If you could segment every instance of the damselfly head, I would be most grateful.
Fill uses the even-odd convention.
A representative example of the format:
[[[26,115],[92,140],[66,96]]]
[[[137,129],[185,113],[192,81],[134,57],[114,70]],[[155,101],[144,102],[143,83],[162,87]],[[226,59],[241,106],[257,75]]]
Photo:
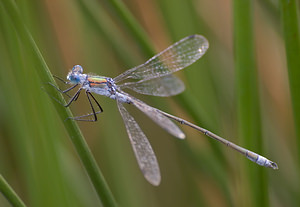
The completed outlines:
[[[83,70],[82,66],[78,65],[75,65],[69,73],[68,72],[67,78],[72,84],[76,84],[80,83],[81,79],[81,76],[83,72]]]
[[[83,73],[83,69],[82,66],[78,65],[76,65],[72,68],[72,72],[77,73],[83,74],[81,73]]]

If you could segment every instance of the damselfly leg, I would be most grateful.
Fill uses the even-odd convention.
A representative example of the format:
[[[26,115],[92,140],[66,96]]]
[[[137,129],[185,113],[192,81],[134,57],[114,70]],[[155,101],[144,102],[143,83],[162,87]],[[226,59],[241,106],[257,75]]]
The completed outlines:
[[[86,91],[86,95],[87,97],[92,110],[92,113],[84,115],[73,117],[69,117],[66,119],[72,119],[78,121],[84,121],[93,122],[97,121],[97,114],[98,114],[103,112],[103,110],[99,103],[92,94],[88,91]],[[55,89],[61,93],[66,95],[70,98],[66,105],[58,101],[56,98],[52,97],[53,98],[58,102],[65,107],[69,107],[75,100],[76,102],[78,98],[82,89],[82,87],[79,88],[73,96],[71,96],[67,93],[72,90],[78,86],[78,84],[76,84],[71,87],[66,89],[67,90],[62,90],[53,84],[49,82],[48,84],[49,84],[55,88]],[[61,78],[57,76],[52,76],[54,77],[65,84],[70,84],[69,82],[65,81]],[[99,109],[99,111],[95,111],[92,101],[92,100],[95,102]],[[82,119],[89,116],[93,116],[93,119]]]
[[[99,103],[92,94],[88,91],[86,91],[86,95],[87,97],[92,110],[92,113],[80,116],[74,117],[69,117],[69,119],[72,119],[78,121],[97,122],[95,121],[99,120],[97,118],[97,114],[102,113],[103,111],[103,110]],[[95,111],[94,106],[93,106],[91,98],[92,98],[98,107],[99,109],[99,111]],[[93,119],[81,119],[83,118],[87,117],[92,116],[95,118]],[[76,101],[78,97],[79,96],[78,94],[76,98],[75,102]],[[73,95],[75,96],[77,94]]]

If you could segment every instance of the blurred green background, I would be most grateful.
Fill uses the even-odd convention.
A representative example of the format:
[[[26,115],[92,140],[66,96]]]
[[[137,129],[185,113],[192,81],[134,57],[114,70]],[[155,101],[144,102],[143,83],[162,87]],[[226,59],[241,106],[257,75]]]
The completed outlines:
[[[150,105],[188,120],[278,163],[280,169],[276,171],[258,166],[236,152],[185,126],[181,127],[187,136],[187,140],[178,140],[161,129],[132,106],[126,107],[136,119],[152,144],[161,168],[162,181],[159,187],[152,187],[144,178],[138,167],[115,101],[95,95],[104,110],[97,123],[78,123],[81,130],[118,205],[134,207],[169,206],[299,206],[299,125],[299,73],[299,49],[298,16],[292,16],[298,9],[297,1],[270,1],[178,0],[132,0],[120,1],[116,0],[34,1],[22,1],[2,0],[0,9],[0,173],[21,198],[27,206],[102,206],[112,206],[99,199],[73,145],[74,140],[66,126],[65,115],[56,110],[64,110],[63,106],[57,106],[45,91],[50,90],[45,76],[41,75],[43,68],[39,66],[43,57],[51,73],[64,78],[73,65],[81,64],[85,72],[114,77],[128,69],[143,63],[153,55],[186,36],[200,34],[205,36],[211,45],[206,55],[186,69],[175,74],[187,84],[185,92],[175,97],[163,98],[135,95]],[[89,107],[83,93],[79,101],[70,107],[74,115],[89,114]],[[42,56],[32,50],[33,42],[26,42],[27,34],[31,35]],[[0,207],[11,206],[7,199],[0,195]],[[14,5],[19,17],[8,8]],[[25,24],[26,30],[20,30]]]

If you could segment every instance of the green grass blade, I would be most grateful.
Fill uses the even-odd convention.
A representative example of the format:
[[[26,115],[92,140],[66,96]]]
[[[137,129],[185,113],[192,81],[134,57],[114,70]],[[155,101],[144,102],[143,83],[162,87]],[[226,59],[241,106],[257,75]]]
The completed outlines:
[[[100,170],[97,165],[95,160],[90,151],[87,144],[84,139],[77,124],[73,121],[65,121],[65,126],[69,134],[79,156],[86,170],[97,193],[103,205],[110,207],[117,206],[114,198]],[[41,80],[45,83],[50,82],[54,83],[53,78],[38,48],[29,32],[23,22],[16,6],[13,2],[9,0],[2,1],[2,3],[14,26],[19,35],[19,37],[27,50],[34,60],[36,64],[35,67],[39,75]],[[68,117],[72,117],[70,110],[63,107],[57,103],[53,99],[53,101],[60,116],[64,120]],[[63,97],[58,92],[53,89],[50,94],[58,98],[60,102],[64,103]]]
[[[97,32],[99,34],[105,39],[108,44],[113,50],[119,59],[127,65],[132,65],[133,61],[132,56],[128,54],[128,50],[129,46],[126,45],[121,37],[121,32],[116,27],[113,22],[109,17],[104,9],[102,9],[100,5],[96,2],[92,0],[92,1],[77,0],[78,5],[83,14],[83,16],[86,20]]]
[[[24,203],[11,187],[6,181],[0,173],[0,191],[6,198],[11,204],[12,206],[17,207],[26,207],[26,205]]]
[[[300,60],[299,56],[300,52],[300,42],[299,23],[300,25],[299,18],[299,12],[298,10],[299,6],[298,1],[294,0],[286,1],[288,0],[281,0],[281,16],[282,20],[283,32],[285,44],[286,54],[288,69],[289,80],[291,95],[295,124],[295,128],[297,136],[298,161],[300,159],[300,100],[300,96],[299,92],[300,84]]]
[[[253,25],[253,2],[249,0],[243,1],[235,0],[233,6],[234,30],[235,67],[236,75],[236,84],[238,99],[238,117],[239,129],[238,127],[240,141],[241,145],[249,149],[255,149],[256,152],[262,154],[261,116],[260,115],[258,90],[258,86],[256,70],[256,64],[254,48]],[[243,182],[245,186],[249,185],[250,189],[250,192],[244,190],[241,202],[252,203],[252,206],[259,206],[264,207],[269,205],[267,182],[265,171],[267,169],[254,165],[244,166],[246,170],[242,172],[248,176],[243,177]],[[244,164],[249,160],[245,160]]]
[[[150,57],[154,55],[155,55],[155,53],[152,45],[147,35],[141,26],[128,9],[124,3],[120,0],[109,0],[108,2],[115,11],[121,21],[125,24],[126,28],[130,31],[130,33],[134,39],[135,39],[142,50],[146,56]]]
[[[291,98],[293,111],[294,125],[296,133],[297,152],[298,158],[298,168],[299,170],[300,150],[300,95],[299,91],[300,85],[300,60],[299,56],[300,52],[300,42],[299,23],[300,25],[299,18],[299,6],[298,1],[294,0],[280,0],[280,5],[281,19],[283,31],[283,35],[285,44],[285,48],[288,70],[289,84],[290,88]],[[298,195],[295,200],[297,201],[299,206],[300,200]]]

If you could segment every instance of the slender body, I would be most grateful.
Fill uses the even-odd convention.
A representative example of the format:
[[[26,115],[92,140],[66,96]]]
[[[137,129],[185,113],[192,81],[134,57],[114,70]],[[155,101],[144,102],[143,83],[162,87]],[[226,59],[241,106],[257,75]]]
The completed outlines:
[[[209,46],[208,42],[202,35],[192,35],[181,40],[150,59],[146,63],[126,71],[113,79],[108,77],[84,74],[81,66],[75,65],[69,73],[67,77],[68,81],[67,84],[74,84],[71,88],[60,92],[65,93],[79,86],[78,90],[70,100],[66,106],[68,106],[79,97],[80,92],[84,89],[92,109],[93,113],[86,115],[75,117],[72,119],[84,121],[97,121],[97,114],[102,112],[102,108],[92,94],[94,93],[108,97],[117,101],[118,108],[122,117],[132,146],[140,168],[147,180],[154,185],[159,185],[161,178],[157,159],[147,138],[136,122],[123,105],[124,103],[133,105],[143,112],[156,123],[168,132],[177,138],[184,139],[186,135],[171,120],[175,121],[193,128],[239,152],[255,163],[269,168],[278,169],[277,164],[260,155],[239,146],[222,138],[207,130],[193,124],[187,121],[152,107],[124,92],[123,89],[130,89],[136,92],[148,95],[161,96],[171,96],[180,93],[184,90],[184,83],[171,74],[190,65],[204,55]],[[93,100],[99,108],[99,111],[94,110]],[[92,120],[85,118],[91,116],[95,118]]]

